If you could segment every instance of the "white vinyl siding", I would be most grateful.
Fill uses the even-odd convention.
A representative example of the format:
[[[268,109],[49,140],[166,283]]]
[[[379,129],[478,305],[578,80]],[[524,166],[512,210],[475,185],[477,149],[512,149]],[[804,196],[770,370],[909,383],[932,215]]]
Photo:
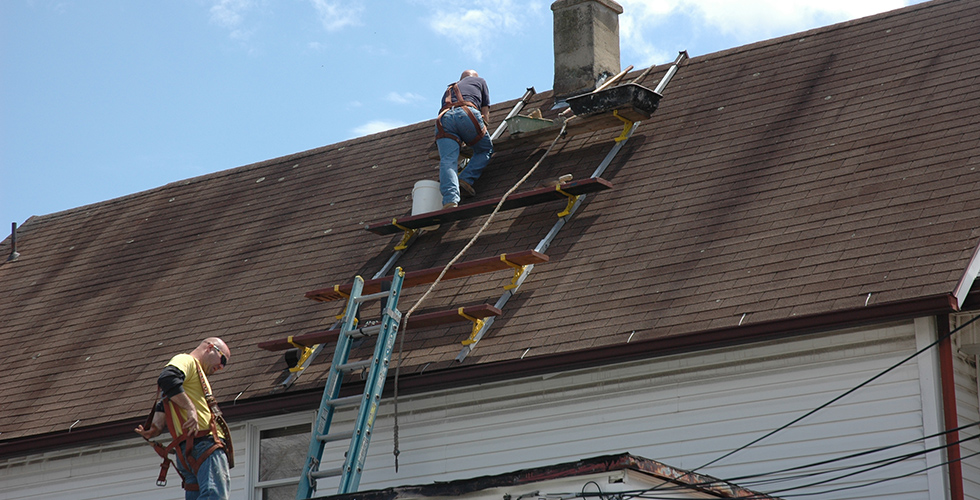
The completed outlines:
[[[684,469],[696,468],[792,420],[862,382],[915,351],[915,328],[911,323],[878,329],[820,336],[664,358],[403,398],[399,404],[400,472],[393,471],[391,403],[385,405],[378,419],[360,489],[468,478],[611,453],[628,452]],[[923,423],[918,364],[914,360],[847,398],[788,429],[701,472],[725,478],[775,470],[923,437]],[[930,494],[924,472],[902,480],[810,498],[927,498]],[[833,485],[846,486],[926,468],[922,457]],[[924,449],[921,442],[890,451],[888,456]],[[343,455],[341,444],[324,454],[324,461]],[[350,426],[348,414],[339,414],[334,429]],[[319,492],[333,493],[334,485],[323,479]],[[758,486],[763,490],[782,488],[780,484]],[[753,488],[751,480],[740,485]]]
[[[980,421],[980,412],[977,391],[977,357],[954,356],[957,393],[958,425],[961,426]],[[976,425],[959,432],[960,440],[969,439],[962,443],[960,452],[962,459],[961,466],[964,478],[964,495],[967,500],[980,500],[980,438],[980,430]]]
[[[471,478],[625,451],[683,469],[694,469],[783,425],[865,381],[917,350],[917,342],[929,344],[931,317],[919,321],[742,346],[413,395],[399,400],[399,473],[394,473],[392,401],[382,402],[360,490]],[[938,385],[934,351],[904,365],[830,407],[757,444],[699,472],[725,479],[796,466],[924,437],[942,423],[941,402],[934,396]],[[133,441],[83,450],[67,450],[0,462],[0,496],[11,500],[123,498],[182,499],[178,476],[172,471],[168,488],[154,487],[159,461],[150,448]],[[814,489],[820,491],[902,474],[912,476],[874,486],[800,498],[825,499],[879,498],[906,499],[943,498],[946,471],[916,472],[930,464],[941,464],[944,458],[936,453]],[[232,469],[233,498],[258,499],[258,437],[261,432],[311,421],[310,411],[234,424],[238,468]],[[976,367],[957,357],[957,380],[961,425],[977,419]],[[973,457],[963,461],[967,498],[978,500],[978,459]],[[857,459],[851,465],[924,449],[919,441],[885,453]],[[750,479],[735,479],[735,484],[767,492],[802,482],[759,484]],[[329,445],[323,457],[325,469],[341,458],[347,443]],[[350,429],[353,411],[337,412],[332,430]],[[331,480],[320,480],[318,494],[331,496],[337,489]],[[975,441],[963,446],[963,456],[980,451]],[[306,456],[305,442],[295,453]]]
[[[128,500],[137,498],[141,500],[179,500],[185,498],[177,472],[171,466],[166,487],[157,487],[155,483],[160,470],[161,459],[140,437],[135,439],[65,451],[56,451],[0,462],[0,499],[9,500]],[[244,498],[245,467],[237,467],[231,470],[231,498]],[[230,428],[236,447],[236,461],[244,463],[245,451],[236,445],[245,439],[244,426],[233,424]]]

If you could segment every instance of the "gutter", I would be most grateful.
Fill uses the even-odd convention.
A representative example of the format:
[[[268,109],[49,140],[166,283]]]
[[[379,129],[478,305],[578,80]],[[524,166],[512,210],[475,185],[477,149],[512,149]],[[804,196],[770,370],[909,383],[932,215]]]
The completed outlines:
[[[400,374],[399,394],[421,393],[437,390],[618,363],[796,336],[881,322],[940,315],[959,311],[958,300],[952,293],[924,297],[844,310],[716,329],[582,350],[537,356],[485,364],[457,365],[451,368],[427,371],[420,374]],[[141,423],[144,416],[75,429],[70,432],[60,431],[0,441],[0,459],[53,449],[135,437],[134,428]],[[253,398],[235,403],[221,401],[221,408],[226,418],[231,421],[316,409],[322,396],[322,388],[317,388]],[[363,393],[363,384],[346,384],[342,395]]]

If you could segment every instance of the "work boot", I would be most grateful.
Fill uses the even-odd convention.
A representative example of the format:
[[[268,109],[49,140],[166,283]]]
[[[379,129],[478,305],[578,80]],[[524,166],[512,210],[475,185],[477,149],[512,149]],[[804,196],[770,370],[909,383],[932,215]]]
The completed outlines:
[[[459,205],[455,202],[451,202],[443,205],[442,209],[445,210],[445,209],[454,208],[458,206]]]
[[[461,193],[462,194],[468,197],[474,197],[476,193],[474,189],[470,184],[462,180],[458,181]]]

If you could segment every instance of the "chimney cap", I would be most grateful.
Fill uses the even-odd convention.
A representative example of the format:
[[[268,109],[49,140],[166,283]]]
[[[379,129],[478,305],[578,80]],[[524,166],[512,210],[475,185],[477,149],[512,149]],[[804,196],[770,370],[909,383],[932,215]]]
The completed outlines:
[[[556,0],[551,6],[551,10],[555,11],[562,9],[573,7],[579,4],[586,3],[596,3],[601,4],[618,14],[623,14],[623,7],[618,3],[612,0]]]

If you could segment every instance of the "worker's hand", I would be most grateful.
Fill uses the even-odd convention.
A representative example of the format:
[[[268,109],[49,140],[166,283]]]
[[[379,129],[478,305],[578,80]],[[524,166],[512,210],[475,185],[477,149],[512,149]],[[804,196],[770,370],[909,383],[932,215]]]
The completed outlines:
[[[182,424],[182,430],[184,434],[196,432],[198,429],[197,414],[196,410],[192,409],[187,412],[187,420]]]
[[[143,438],[148,440],[161,434],[162,430],[154,424],[151,424],[150,429],[144,429],[142,425],[139,425],[134,431],[142,436]]]

